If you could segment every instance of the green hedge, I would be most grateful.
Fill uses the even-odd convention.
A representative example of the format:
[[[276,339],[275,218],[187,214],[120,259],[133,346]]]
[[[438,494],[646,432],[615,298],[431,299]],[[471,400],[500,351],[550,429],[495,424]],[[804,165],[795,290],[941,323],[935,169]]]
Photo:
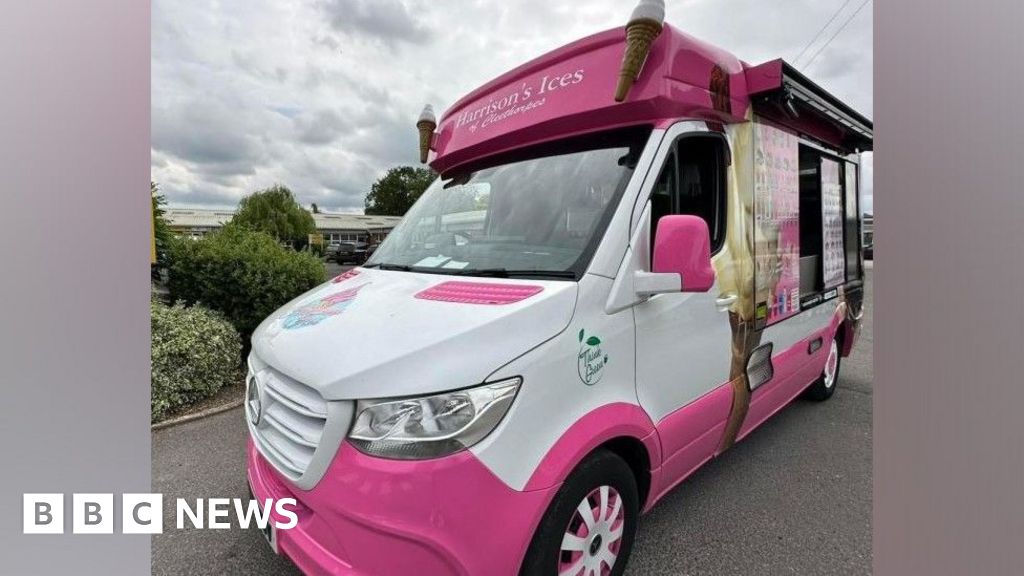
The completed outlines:
[[[200,306],[187,307],[180,303],[170,306],[154,301],[151,304],[152,355],[151,364],[151,417],[153,422],[161,420],[173,411],[210,397],[224,385],[239,381],[243,376],[241,366],[241,338],[232,325],[217,313]]]
[[[307,252],[297,252],[283,248],[272,236],[232,225],[198,240],[179,239],[173,244],[168,286],[172,301],[182,300],[188,304],[200,303],[223,314],[247,340],[259,323],[282,305],[325,280],[324,266],[319,259]]]

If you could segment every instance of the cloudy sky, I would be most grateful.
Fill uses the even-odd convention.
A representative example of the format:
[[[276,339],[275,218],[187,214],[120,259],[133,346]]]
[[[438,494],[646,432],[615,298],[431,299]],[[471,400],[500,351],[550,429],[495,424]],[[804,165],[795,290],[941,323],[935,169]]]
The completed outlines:
[[[290,187],[304,206],[314,202],[327,211],[360,212],[371,183],[391,166],[418,162],[415,120],[426,101],[441,112],[467,92],[511,68],[566,43],[600,30],[623,25],[634,5],[633,1],[579,0],[559,4],[548,0],[280,0],[153,0],[152,11],[152,175],[173,206],[234,207],[243,195],[278,182]],[[872,118],[872,2],[849,0],[668,0],[667,20],[691,34],[729,50],[752,65],[779,57],[795,62],[805,73],[867,116]],[[807,51],[805,47],[841,6],[843,10]]]

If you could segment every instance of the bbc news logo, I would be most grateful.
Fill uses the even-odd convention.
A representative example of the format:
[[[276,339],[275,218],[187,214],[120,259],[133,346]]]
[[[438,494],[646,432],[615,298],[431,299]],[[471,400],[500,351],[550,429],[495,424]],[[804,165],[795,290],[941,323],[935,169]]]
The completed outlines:
[[[176,529],[183,529],[189,526],[199,529],[232,529],[231,517],[233,512],[238,526],[243,529],[253,525],[264,530],[273,521],[274,528],[284,531],[297,525],[296,500],[292,498],[266,499],[261,503],[255,500],[232,498],[200,498],[191,503],[186,499],[178,498],[175,502]],[[74,493],[71,499],[72,505],[70,511],[72,534],[113,534],[115,514],[114,495],[107,493]],[[120,500],[121,534],[158,534],[163,532],[163,498],[162,494],[125,493]],[[23,534],[63,534],[65,530],[65,495],[60,493],[23,494]]]

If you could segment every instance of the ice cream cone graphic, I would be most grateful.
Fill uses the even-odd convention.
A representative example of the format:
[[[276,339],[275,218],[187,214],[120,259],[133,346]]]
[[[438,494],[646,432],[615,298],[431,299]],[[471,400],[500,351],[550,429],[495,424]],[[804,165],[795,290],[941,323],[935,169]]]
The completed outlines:
[[[433,135],[437,125],[436,118],[431,105],[427,104],[421,113],[420,117],[416,125],[419,132],[420,140],[420,163],[426,163],[431,146]]]
[[[615,99],[618,103],[623,101],[640,73],[654,40],[659,36],[664,26],[665,10],[664,0],[641,0],[633,12],[626,28],[626,46],[615,94]]]

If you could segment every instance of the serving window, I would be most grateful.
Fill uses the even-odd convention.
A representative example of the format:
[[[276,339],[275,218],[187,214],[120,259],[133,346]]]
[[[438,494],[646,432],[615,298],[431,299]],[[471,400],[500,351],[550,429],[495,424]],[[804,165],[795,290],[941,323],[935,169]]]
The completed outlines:
[[[757,297],[757,317],[761,325],[771,325],[834,296],[838,287],[861,276],[856,164],[803,141],[788,130],[758,121],[754,126],[755,285]]]
[[[816,294],[828,291],[860,276],[857,203],[856,192],[856,165],[813,147],[800,144],[800,175],[799,179],[801,247],[800,252],[800,293],[802,302]]]

